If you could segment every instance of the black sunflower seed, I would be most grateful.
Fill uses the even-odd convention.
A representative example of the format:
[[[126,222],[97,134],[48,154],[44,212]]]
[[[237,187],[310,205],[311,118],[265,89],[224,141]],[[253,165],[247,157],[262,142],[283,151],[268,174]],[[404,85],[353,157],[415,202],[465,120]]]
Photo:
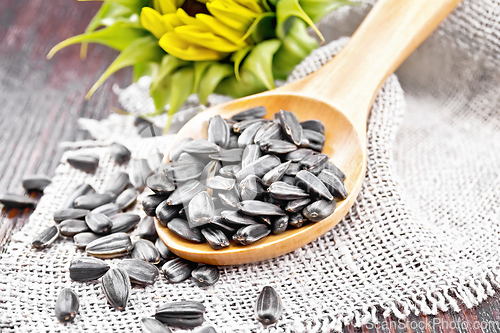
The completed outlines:
[[[234,149],[222,150],[220,152],[213,154],[208,154],[209,158],[220,161],[225,162],[229,162],[233,163],[240,162],[242,159],[243,149],[239,148]]]
[[[78,297],[75,292],[68,288],[63,288],[60,293],[56,302],[55,309],[55,313],[57,318],[62,322],[70,322],[74,320],[78,311],[79,307],[79,302]]]
[[[97,169],[99,162],[99,156],[98,156],[94,154],[73,154],[67,158],[67,162],[72,166],[75,168],[79,169],[86,172],[93,173]]]
[[[180,161],[168,163],[163,166],[163,171],[167,178],[171,181],[175,183],[184,182],[193,179],[197,179],[201,174],[204,168],[204,165],[196,163],[190,162]]]
[[[124,310],[126,307],[130,293],[131,288],[129,276],[125,270],[121,268],[113,268],[108,271],[102,278],[102,288],[104,292],[109,304],[113,307],[118,310]]]
[[[347,198],[348,194],[347,190],[343,182],[339,179],[335,173],[330,170],[325,169],[320,172],[318,177],[326,186],[332,195],[336,198],[342,200]]]
[[[157,208],[162,202],[167,200],[168,196],[150,195],[143,199],[142,204],[144,212],[149,216],[155,216],[156,214],[156,210]]]
[[[325,131],[325,128],[323,123],[319,120],[309,120],[305,121],[300,123],[300,124],[304,130],[305,129],[315,131],[320,133],[324,135]]]
[[[8,193],[3,193],[5,194],[0,194],[0,203],[1,203],[7,207],[12,208],[17,208],[21,209],[28,208],[34,208],[36,205],[36,201],[32,198],[20,195]]]
[[[295,163],[299,162],[304,158],[308,156],[313,155],[314,151],[311,149],[304,148],[300,148],[285,155],[285,160],[291,161]]]
[[[247,200],[239,203],[238,208],[245,214],[254,216],[259,215],[285,215],[285,213],[279,206],[266,202],[259,201],[253,200]]]
[[[288,212],[295,213],[302,210],[304,208],[311,202],[311,199],[309,198],[301,198],[303,199],[299,199],[293,200],[288,202],[285,208],[286,211]]]
[[[169,160],[172,161],[177,161],[180,156],[182,152],[184,152],[183,148],[185,144],[194,140],[191,138],[184,138],[178,142],[174,143],[169,153]]]
[[[130,282],[141,285],[151,285],[155,283],[159,276],[159,272],[158,268],[149,262],[138,259],[124,259],[118,262],[118,267],[126,271],[130,279]]]
[[[121,213],[113,215],[109,218],[112,222],[111,233],[123,232],[127,232],[131,230],[138,224],[140,220],[140,216],[136,214],[130,213]]]
[[[286,183],[281,181],[277,181],[270,185],[267,191],[270,193],[271,197],[282,200],[294,200],[304,198],[310,196],[304,190],[296,186],[290,185]]]
[[[308,148],[318,151],[322,151],[324,144],[326,139],[324,135],[319,132],[314,131],[305,129],[303,131],[304,138],[307,139],[308,143],[305,147]]]
[[[271,225],[271,229],[273,234],[278,234],[283,232],[287,229],[289,220],[289,216],[287,215],[283,215],[285,216],[280,216],[273,220]]]
[[[133,188],[132,188],[124,190],[116,199],[115,202],[121,210],[123,210],[131,206],[136,200],[138,196],[138,191]]]
[[[129,235],[123,232],[119,232],[99,238],[91,242],[86,246],[86,250],[87,254],[100,258],[115,258],[125,256],[129,254],[133,250],[133,245]]]
[[[254,139],[254,143],[259,145],[259,146],[264,142],[272,140],[281,140],[285,137],[283,137],[283,133],[280,125],[276,123],[272,122],[269,125],[265,127],[263,132],[259,132],[263,129],[262,126],[258,133],[256,135]]]
[[[141,320],[143,331],[146,333],[171,333],[171,330],[162,323],[159,321],[153,318],[142,318]]]
[[[91,213],[101,213],[109,217],[110,216],[117,214],[121,211],[120,207],[115,203],[110,203],[103,205],[96,208],[91,211]]]
[[[191,328],[199,326],[204,322],[204,316],[205,308],[201,302],[193,301],[180,301],[168,303],[158,308],[155,315],[155,318],[169,326],[173,326],[183,328]]]
[[[241,134],[238,139],[238,144],[239,148],[244,148],[249,145],[253,144],[255,136],[261,125],[261,123],[254,123],[244,130]]]
[[[292,162],[288,161],[277,166],[273,169],[268,172],[263,176],[262,181],[264,185],[269,186],[273,183],[280,180],[284,175],[291,163]]]
[[[157,236],[157,234],[154,222],[154,218],[150,216],[144,216],[138,224],[137,229],[137,235],[142,238],[155,240]]]
[[[344,173],[337,167],[331,162],[330,162],[326,165],[325,169],[332,171],[340,180],[344,181],[346,177]]]
[[[85,221],[81,220],[71,219],[67,219],[69,220],[65,220],[60,223],[59,228],[60,234],[67,237],[71,237],[79,233],[86,232],[90,231]]]
[[[243,179],[239,184],[239,195],[242,200],[251,200],[262,197],[263,194],[266,193],[263,186],[260,178],[254,175],[249,175]]]
[[[249,225],[258,224],[258,223],[254,218],[235,211],[230,210],[226,210],[221,212],[221,216],[225,221],[234,226],[240,227]]]
[[[108,203],[113,202],[114,196],[108,193],[91,193],[89,194],[83,195],[79,197],[74,200],[74,208],[86,209],[91,210]]]
[[[326,218],[331,215],[334,211],[336,206],[336,201],[319,200],[314,202],[303,209],[303,215],[309,220],[314,222],[318,222]]]
[[[114,158],[115,162],[119,164],[122,164],[127,161],[130,160],[131,154],[130,150],[123,145],[115,142],[110,145],[109,148],[110,155]]]
[[[203,238],[201,233],[200,233],[199,229],[190,227],[187,221],[179,218],[175,218],[168,222],[167,225],[168,229],[172,231],[179,236],[183,238],[194,242],[199,243],[203,242]]]
[[[160,254],[160,255],[163,259],[167,259],[171,254],[170,250],[168,248],[162,240],[159,237],[156,239],[155,246],[158,250]]]
[[[166,195],[174,191],[175,190],[175,186],[173,182],[168,179],[165,175],[160,173],[161,174],[154,174],[147,178],[146,183],[149,188],[158,195]]]
[[[237,164],[232,164],[234,165],[228,165],[223,167],[219,169],[219,174],[223,176],[234,178],[235,178],[236,174],[241,170],[241,165]]]
[[[139,239],[134,245],[134,249],[132,250],[131,257],[134,259],[142,260],[150,263],[155,264],[159,263],[160,259],[160,254],[158,250],[151,241],[144,239]]]
[[[207,191],[202,191],[195,196],[189,203],[188,208],[188,218],[189,226],[192,228],[198,227],[208,223],[214,214],[214,203]]]
[[[299,122],[296,117],[293,113],[288,111],[280,110],[279,118],[282,129],[285,134],[291,142],[298,146],[301,144],[303,134],[303,130]]]
[[[291,215],[288,223],[291,227],[292,226],[296,228],[299,228],[303,226],[306,221],[307,223],[307,218],[303,216],[301,212],[298,212]]]
[[[238,121],[246,120],[249,119],[260,118],[264,117],[267,113],[266,107],[262,106],[258,106],[256,107],[242,111],[234,115],[233,115],[231,119]]]
[[[197,267],[197,263],[191,262],[181,258],[176,258],[166,262],[162,267],[162,271],[164,275],[168,280],[169,282],[173,283],[177,283],[185,280],[191,276],[191,272]]]
[[[73,236],[73,240],[76,247],[85,249],[84,248],[93,241],[101,237],[100,235],[97,235],[91,232],[83,232]]]
[[[255,316],[260,322],[266,326],[276,323],[280,318],[283,311],[283,307],[281,299],[275,289],[269,286],[265,286],[262,290],[257,299],[255,306]]]
[[[213,229],[208,227],[201,230],[201,232],[209,246],[214,249],[217,250],[229,246],[229,241],[225,234],[220,230],[216,229]]]
[[[116,196],[122,192],[127,187],[130,182],[129,176],[127,173],[119,171],[111,175],[109,179],[105,182],[104,188],[104,192],[112,194],[114,196]]]
[[[46,229],[35,238],[32,243],[32,246],[36,248],[42,249],[47,247],[53,243],[59,236],[60,235],[59,230],[57,226],[51,226]]]
[[[301,170],[299,164],[297,163],[291,163],[285,172],[285,175],[292,176],[296,176],[297,173]]]
[[[220,149],[220,147],[216,144],[212,142],[208,141],[204,139],[200,139],[191,141],[185,143],[183,147],[183,150],[188,153],[199,154],[210,154],[217,153]]]
[[[225,149],[229,144],[230,138],[230,131],[228,126],[224,120],[220,115],[216,115],[210,119],[208,127],[208,140]]]
[[[266,155],[259,158],[242,169],[241,171],[237,173],[236,177],[237,181],[241,181],[249,175],[255,175],[258,177],[262,177],[268,172],[277,166],[281,163],[280,159],[274,155]]]
[[[152,172],[146,159],[132,159],[129,163],[129,168],[130,184],[137,189],[142,189],[145,187],[147,178],[152,174]]]
[[[90,211],[86,209],[75,209],[71,208],[69,209],[65,209],[57,211],[54,214],[54,221],[57,223],[61,222],[68,219],[81,219],[85,217]]]
[[[112,222],[109,217],[104,214],[100,213],[90,213],[86,215],[85,220],[86,223],[92,232],[102,235],[108,234],[111,232]]]
[[[266,141],[261,141],[259,144],[261,150],[268,153],[283,154],[291,152],[295,150],[297,150],[297,146],[287,141],[281,140],[264,140]]]
[[[23,187],[28,191],[42,191],[51,183],[51,179],[49,177],[42,175],[31,175],[33,176],[29,176],[23,177],[22,184]]]
[[[91,185],[84,183],[80,185],[68,196],[68,197],[61,209],[66,209],[73,208],[75,199],[83,195],[88,194],[95,193],[95,190]]]
[[[311,155],[307,156],[300,161],[299,164],[300,168],[308,171],[315,175],[318,175],[325,167],[328,162],[329,158],[328,155],[324,154],[314,154],[316,155]]]
[[[287,184],[294,186],[296,185],[296,181],[295,177],[284,175],[281,180],[282,181]]]
[[[87,257],[83,257],[72,260],[69,267],[70,278],[74,281],[82,282],[96,280],[104,275],[110,268],[108,264],[102,260],[95,258]]]
[[[303,188],[311,194],[316,194],[329,200],[333,200],[333,197],[326,186],[323,184],[324,183],[311,173],[305,170],[302,170],[297,173],[296,177],[297,181],[297,185]]]
[[[182,184],[173,192],[171,194],[167,200],[168,205],[178,205],[190,202],[191,199],[199,193],[207,189],[198,181],[196,180],[191,180]]]
[[[255,242],[268,235],[271,231],[266,225],[260,224],[255,224],[253,225],[245,226],[237,231],[233,236],[233,240],[237,242],[242,245],[248,245]]]
[[[262,153],[259,146],[255,144],[251,144],[251,145],[246,146],[244,150],[242,155],[241,168],[245,168],[245,167],[258,159],[262,156]]]
[[[216,283],[220,278],[220,274],[219,270],[217,266],[209,265],[201,265],[194,269],[191,273],[193,280],[198,286],[203,287],[212,285]]]
[[[256,123],[258,123],[262,124],[270,121],[263,119],[247,119],[249,120],[244,120],[236,123],[232,125],[232,128],[235,133],[241,133],[250,126]]]

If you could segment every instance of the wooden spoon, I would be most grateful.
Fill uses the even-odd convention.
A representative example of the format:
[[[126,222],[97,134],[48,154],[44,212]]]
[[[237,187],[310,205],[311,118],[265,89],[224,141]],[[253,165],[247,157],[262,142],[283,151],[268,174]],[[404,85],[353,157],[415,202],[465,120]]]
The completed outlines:
[[[325,220],[277,235],[270,235],[248,246],[240,246],[233,243],[227,248],[213,251],[207,244],[196,244],[182,239],[156,221],[157,233],[171,251],[183,258],[196,262],[218,265],[228,265],[254,262],[276,257],[298,249],[326,233],[343,218],[355,201],[364,179],[367,158],[366,143],[366,124],[372,103],[385,79],[418,47],[459,2],[459,0],[379,0],[343,50],[319,70],[298,81],[280,88],[215,106],[197,115],[178,132],[177,141],[187,137],[198,139],[207,137],[207,120],[217,114],[228,118],[239,112],[252,107],[263,105],[268,109],[267,119],[281,109],[293,111],[300,121],[311,119],[320,119],[326,127],[324,152],[331,157],[331,161],[346,174],[345,184],[349,194],[345,200],[338,202],[335,212]]]

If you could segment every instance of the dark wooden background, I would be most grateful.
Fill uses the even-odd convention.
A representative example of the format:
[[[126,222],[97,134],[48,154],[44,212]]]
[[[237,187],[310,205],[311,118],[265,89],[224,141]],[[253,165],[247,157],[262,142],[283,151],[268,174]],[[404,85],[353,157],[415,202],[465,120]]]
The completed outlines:
[[[63,151],[57,147],[61,142],[85,139],[89,135],[77,129],[77,118],[84,117],[100,119],[109,115],[111,106],[119,106],[110,86],[116,83],[123,87],[130,83],[131,69],[121,70],[105,83],[88,102],[83,97],[105,69],[117,55],[116,51],[97,45],[89,45],[89,60],[81,61],[79,57],[79,46],[68,47],[56,55],[53,60],[47,61],[45,57],[50,48],[64,39],[83,32],[87,24],[100,6],[100,2],[79,2],[71,0],[1,0],[0,5],[0,192],[24,193],[21,184],[22,176],[33,174],[52,175]],[[355,328],[351,325],[344,328],[344,332],[483,332],[487,333],[500,332],[499,313],[500,301],[496,295],[471,310],[462,305],[459,313],[440,313],[435,316],[419,316],[411,315],[409,319],[402,321],[392,318],[379,317],[381,324],[374,327]],[[2,209],[0,220],[0,251],[9,240],[10,235],[25,224],[31,212],[28,208],[24,211]]]

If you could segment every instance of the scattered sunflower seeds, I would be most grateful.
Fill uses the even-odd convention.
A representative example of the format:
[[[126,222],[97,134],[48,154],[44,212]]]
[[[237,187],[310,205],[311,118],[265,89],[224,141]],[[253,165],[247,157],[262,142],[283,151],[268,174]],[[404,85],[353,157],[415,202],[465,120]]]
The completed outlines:
[[[182,282],[191,276],[191,272],[197,267],[197,263],[191,262],[181,258],[176,258],[166,262],[162,267],[162,272],[169,282],[174,283]]]
[[[220,278],[220,274],[219,270],[217,266],[209,265],[201,265],[195,269],[191,273],[192,279],[198,286],[203,287],[212,285],[216,283]]]
[[[193,301],[179,301],[177,302],[171,302],[159,307],[156,312],[155,318],[169,326],[173,326],[183,328],[191,328],[199,326],[204,322],[204,318],[205,306],[201,302]]]
[[[108,264],[102,260],[96,258],[86,257],[82,257],[71,261],[69,269],[70,277],[73,281],[78,281],[82,282],[96,280],[103,276],[110,268]]]
[[[72,237],[77,234],[79,233],[91,231],[85,221],[81,220],[72,219],[68,219],[61,222],[59,226],[59,230],[61,235],[68,237]]]
[[[115,258],[125,256],[129,254],[133,250],[133,245],[129,235],[123,232],[119,232],[99,238],[91,242],[86,246],[86,250],[87,254],[100,258]]]
[[[74,155],[68,157],[67,162],[75,168],[76,168],[89,173],[93,173],[97,169],[99,162],[99,156],[98,156],[94,154],[72,154]]]
[[[79,302],[78,297],[75,292],[68,288],[63,288],[60,293],[57,300],[55,307],[55,313],[57,318],[62,322],[70,322],[74,320],[78,311],[79,307]]]
[[[5,194],[0,194],[0,203],[1,203],[7,207],[12,208],[17,208],[21,209],[28,208],[34,208],[36,205],[36,201],[32,198],[20,195],[9,193],[3,193]]]
[[[66,201],[62,207],[62,209],[66,209],[73,208],[75,199],[86,194],[90,194],[96,192],[94,188],[91,185],[84,183],[80,185],[68,196],[68,197]]]
[[[102,288],[104,292],[109,304],[113,307],[118,310],[124,310],[127,304],[131,288],[129,276],[125,270],[121,268],[111,268],[102,278]]]
[[[32,245],[32,246],[36,248],[41,249],[45,248],[52,244],[59,236],[60,234],[59,230],[57,226],[51,226],[46,229],[33,240]]]
[[[171,333],[171,330],[167,327],[161,322],[156,319],[152,318],[142,318],[141,320],[143,331],[146,333]]]
[[[255,306],[255,315],[257,319],[265,326],[273,324],[277,322],[280,318],[282,314],[283,310],[283,306],[279,295],[274,288],[269,286],[265,286],[262,290],[257,299]]]
[[[34,175],[32,176],[27,176],[23,178],[22,182],[22,186],[28,191],[42,191],[51,183],[51,179],[49,177],[42,175]]]
[[[159,272],[158,268],[149,262],[138,259],[123,259],[118,263],[118,267],[126,271],[129,277],[131,282],[136,284],[143,285],[151,285],[155,283],[159,276]]]
[[[151,241],[143,239],[139,239],[134,245],[134,249],[132,250],[131,257],[134,259],[142,260],[154,264],[160,263],[160,254],[158,250]]]

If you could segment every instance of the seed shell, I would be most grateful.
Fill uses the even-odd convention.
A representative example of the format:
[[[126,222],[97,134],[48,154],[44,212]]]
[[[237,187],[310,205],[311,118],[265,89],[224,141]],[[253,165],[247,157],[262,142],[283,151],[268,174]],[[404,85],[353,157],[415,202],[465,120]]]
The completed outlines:
[[[201,302],[193,301],[178,301],[165,304],[157,309],[155,316],[165,317],[188,318],[192,318],[202,316],[205,312],[205,306]]]
[[[310,195],[304,191],[304,190],[296,186],[287,184],[287,183],[281,181],[277,181],[270,185],[267,191],[268,191],[273,198],[283,200],[295,200],[307,197]]]
[[[204,139],[200,139],[196,140],[190,141],[184,144],[183,149],[184,151],[188,153],[199,154],[210,154],[217,153],[220,149],[220,147],[216,144],[212,142],[208,141]]]
[[[115,258],[125,256],[129,254],[133,250],[133,245],[130,238],[128,234],[119,232],[99,238],[89,243],[86,247],[86,252],[90,255],[100,258]]]
[[[127,209],[129,207],[135,202],[138,196],[138,192],[134,188],[130,188],[125,190],[116,198],[115,202],[121,210]]]
[[[130,179],[128,174],[124,172],[121,171],[113,173],[110,178],[106,181],[104,188],[104,192],[112,194],[114,196],[116,196],[122,192],[123,192],[130,182]]]
[[[234,149],[222,150],[220,152],[213,154],[208,154],[209,158],[220,161],[227,162],[234,162],[232,163],[240,162],[242,159],[243,149],[239,148]]]
[[[182,209],[182,205],[169,205],[168,206],[167,201],[163,201],[156,209],[156,216],[158,220],[162,226],[166,226],[168,222],[169,222],[174,218],[178,216],[181,209]]]
[[[130,293],[131,286],[129,277],[127,273],[124,269],[120,268],[112,268],[103,276],[102,281],[102,287],[106,297],[108,301],[111,306],[118,310],[124,310],[126,307]]]
[[[215,190],[229,191],[233,188],[235,184],[235,180],[233,179],[227,178],[220,176],[216,176],[214,177],[208,181],[207,186],[207,187],[212,189]]]
[[[97,169],[99,162],[99,156],[98,156],[94,154],[72,154],[74,155],[68,157],[67,162],[75,168],[76,168],[89,173],[93,173]]]
[[[280,216],[272,221],[271,228],[273,234],[278,234],[283,232],[287,229],[289,220],[289,216],[287,215],[283,215],[285,216]]]
[[[318,177],[325,185],[333,196],[337,199],[343,200],[343,199],[347,198],[348,194],[347,190],[343,182],[331,170],[323,169],[318,176]]]
[[[297,150],[297,146],[292,143],[282,140],[264,140],[266,141],[261,141],[259,144],[260,148],[262,151],[270,153],[283,154],[291,152]]]
[[[59,230],[57,226],[51,226],[46,229],[35,238],[32,243],[32,246],[36,248],[41,249],[45,248],[52,244],[59,236],[60,235]]]
[[[255,144],[250,144],[252,145],[247,145],[244,150],[242,155],[241,168],[245,168],[245,167],[258,159],[262,156],[262,153],[259,146]]]
[[[302,227],[305,222],[307,222],[307,218],[303,216],[301,212],[298,212],[291,215],[289,221],[289,225],[295,227],[295,228],[299,228]]]
[[[132,250],[131,257],[134,259],[142,260],[150,263],[155,264],[159,263],[160,259],[160,254],[158,250],[151,241],[143,239],[139,239],[134,245],[134,249]]]
[[[149,239],[156,239],[157,235],[157,234],[154,222],[154,218],[150,216],[144,216],[138,224],[137,229],[137,235],[142,238]]]
[[[274,155],[264,155],[253,162],[244,167],[241,171],[237,173],[236,177],[237,181],[241,181],[249,175],[255,175],[258,177],[262,177],[268,172],[277,166],[281,163],[280,159]]]
[[[221,192],[217,194],[223,205],[224,206],[230,208],[237,208],[237,205],[239,201],[240,201],[237,193],[233,190],[225,192]]]
[[[233,132],[237,133],[241,133],[247,128],[252,125],[256,123],[263,123],[268,122],[267,120],[258,118],[256,119],[250,119],[239,121],[232,125],[232,128]]]
[[[307,156],[299,162],[299,164],[300,168],[308,171],[315,175],[318,175],[325,167],[328,162],[329,158],[328,155],[324,154],[314,154],[316,155],[311,155]]]
[[[159,272],[158,268],[149,262],[137,259],[124,259],[118,262],[118,267],[126,271],[130,279],[130,282],[141,285],[151,285],[155,283],[159,276]]]
[[[104,275],[110,268],[108,264],[102,260],[94,258],[88,257],[83,257],[81,258],[73,259],[70,264],[69,269],[70,277],[73,281],[77,281],[82,282],[96,280]]]
[[[84,195],[79,197],[74,200],[74,207],[76,208],[92,210],[100,206],[104,205],[113,201],[114,196],[108,193],[92,193]]]
[[[70,322],[74,320],[78,311],[79,307],[79,302],[78,297],[75,292],[68,288],[63,288],[60,293],[56,302],[55,309],[55,313],[57,318],[62,322]]]
[[[116,163],[121,164],[122,164],[129,160],[131,156],[131,154],[130,150],[120,143],[114,142],[109,146],[109,150],[110,154],[114,159]]]
[[[233,115],[231,119],[238,121],[246,120],[249,119],[260,118],[264,117],[267,113],[267,109],[263,106],[259,106],[253,108],[242,111],[234,115]]]
[[[303,209],[303,215],[309,220],[314,222],[318,222],[326,218],[331,215],[334,211],[336,206],[336,201],[317,200],[319,201],[314,202]]]
[[[142,204],[144,212],[149,216],[155,216],[157,207],[164,201],[166,201],[168,197],[166,196],[152,195],[150,195],[143,199]]]
[[[209,265],[201,265],[192,271],[191,275],[194,281],[198,286],[203,287],[209,286],[214,284],[220,279],[220,274],[219,270],[217,266]]]
[[[68,197],[61,209],[66,209],[73,208],[75,199],[83,195],[88,194],[95,193],[95,190],[91,185],[84,183],[80,185],[68,196]]]
[[[163,166],[163,171],[166,176],[171,182],[175,183],[184,182],[193,179],[197,179],[201,174],[204,168],[204,165],[197,163],[181,161],[174,162],[168,163]]]
[[[191,272],[197,267],[197,263],[191,262],[181,258],[176,258],[166,262],[162,267],[162,271],[164,275],[168,280],[169,282],[173,283],[177,283],[185,280],[191,276]]]
[[[152,172],[146,159],[132,159],[129,163],[129,168],[130,184],[137,189],[142,189],[145,187],[147,178],[152,174]]]
[[[261,125],[261,123],[254,123],[244,130],[241,134],[238,139],[238,144],[239,148],[244,148],[249,145],[253,144],[255,136]]]
[[[174,218],[169,222],[167,224],[168,229],[172,231],[179,236],[185,239],[198,243],[202,243],[203,239],[202,235],[197,228],[191,228],[186,220],[178,218]]]
[[[229,128],[225,121],[220,115],[216,115],[210,119],[208,127],[208,140],[225,149],[229,144],[230,138],[230,133]]]
[[[172,161],[177,161],[183,151],[184,151],[183,148],[185,144],[194,140],[191,138],[185,138],[181,140],[173,145],[169,153],[169,160]]]
[[[214,214],[214,203],[211,197],[207,191],[202,191],[195,196],[190,202],[188,206],[188,218],[189,226],[192,228],[198,227],[208,223]]]
[[[57,223],[61,222],[68,219],[80,219],[85,217],[90,211],[86,209],[78,209],[68,208],[70,209],[65,209],[57,211],[54,214],[54,221]]]
[[[260,224],[253,224],[255,225],[250,225],[242,228],[237,231],[233,236],[233,240],[237,242],[242,245],[248,245],[255,242],[268,235],[271,231],[266,225]]]
[[[153,318],[142,318],[141,320],[143,331],[146,333],[171,333],[172,331],[162,323],[159,321]]]
[[[219,174],[223,176],[234,178],[235,178],[236,174],[241,170],[241,166],[238,164],[234,164],[232,165],[228,165],[223,167],[219,169]]]
[[[280,110],[279,119],[283,131],[288,138],[293,143],[298,147],[301,143],[303,134],[303,130],[299,122],[296,117],[293,113],[288,111]]]
[[[257,319],[265,326],[270,325],[275,323],[279,320],[281,316],[283,311],[283,307],[281,299],[279,295],[274,288],[269,286],[265,286],[262,290],[257,299],[255,306],[255,315]]]
[[[346,177],[344,173],[337,167],[331,162],[330,162],[326,165],[325,169],[332,171],[340,180],[344,181]]]
[[[201,232],[209,246],[214,249],[217,250],[221,249],[230,245],[229,241],[225,234],[220,230],[216,229],[213,229],[208,227],[201,230]]]
[[[155,172],[159,170],[163,160],[164,156],[163,154],[157,151],[148,155],[147,160],[148,164],[153,171]]]
[[[294,162],[295,163],[299,162],[304,158],[308,156],[313,155],[314,151],[311,149],[304,148],[300,148],[285,155],[285,160]]]
[[[90,213],[86,215],[85,220],[86,223],[92,232],[101,235],[109,234],[111,231],[112,226],[112,222],[109,217],[104,214],[100,213]]]
[[[85,249],[84,248],[93,241],[101,237],[100,235],[97,235],[91,232],[83,232],[73,236],[73,241],[76,247]]]
[[[265,129],[266,130],[262,133],[257,133],[254,139],[254,143],[259,145],[264,142],[271,140],[281,140],[285,137],[283,137],[283,133],[280,125],[273,122]]]
[[[258,223],[253,217],[246,215],[243,214],[236,211],[228,210],[226,210],[221,212],[221,216],[224,220],[232,225],[240,227],[242,226],[246,226],[255,224],[259,224]]]
[[[167,200],[168,205],[178,205],[190,202],[192,198],[202,191],[206,190],[205,186],[202,185],[199,181],[195,180],[191,180],[182,184],[171,194]]]
[[[103,205],[96,208],[91,211],[91,213],[100,213],[105,215],[109,217],[117,214],[121,211],[120,207],[115,203],[110,203]]]
[[[262,197],[263,194],[266,193],[263,186],[260,178],[254,175],[249,175],[243,179],[239,184],[239,195],[242,200],[251,200]]]
[[[23,187],[28,191],[42,191],[51,183],[51,179],[49,177],[42,175],[31,175],[33,176],[29,176],[23,177],[22,184]]]
[[[163,259],[167,259],[170,255],[171,254],[170,251],[163,241],[162,242],[161,238],[157,238],[155,242],[155,246],[158,250],[160,254],[160,255]]]
[[[277,166],[273,169],[268,172],[263,176],[262,181],[264,185],[269,186],[273,183],[280,180],[284,175],[291,163],[292,162],[288,161]]]
[[[332,195],[322,181],[318,179],[315,175],[305,170],[302,170],[297,173],[296,177],[297,181],[297,185],[303,188],[311,194],[316,194],[329,200],[334,200]]]
[[[285,213],[279,206],[266,202],[259,201],[255,200],[246,200],[238,203],[238,208],[245,214],[254,216],[261,215],[285,215]]]
[[[288,212],[295,213],[300,211],[308,205],[311,201],[311,199],[309,198],[303,198],[294,200],[288,202],[285,208],[286,211]]]
[[[325,131],[325,128],[323,123],[319,120],[308,120],[306,121],[300,123],[300,124],[304,130],[310,130],[318,132],[324,135]]]
[[[160,173],[161,174],[154,174],[147,178],[146,182],[148,187],[154,192],[158,195],[166,195],[174,191],[175,190],[175,186],[173,182],[168,179],[165,175]]]
[[[86,232],[90,231],[85,221],[81,220],[71,219],[67,219],[69,220],[65,220],[60,223],[59,228],[60,234],[67,237],[71,237],[79,233]]]
[[[36,205],[36,201],[32,198],[21,195],[14,194],[10,193],[3,193],[5,194],[0,194],[0,203],[1,203],[7,207],[12,208],[17,208],[21,209],[28,208],[34,208]]]

